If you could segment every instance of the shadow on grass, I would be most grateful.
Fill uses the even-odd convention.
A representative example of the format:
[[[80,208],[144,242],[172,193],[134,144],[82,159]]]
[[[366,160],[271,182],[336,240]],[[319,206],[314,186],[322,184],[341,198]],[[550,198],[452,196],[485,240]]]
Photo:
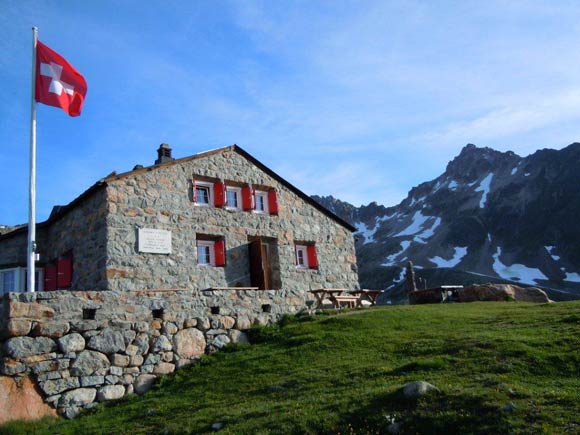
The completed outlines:
[[[399,434],[420,434],[424,435],[435,434],[457,435],[502,434],[510,433],[509,424],[504,413],[496,407],[486,405],[483,398],[465,395],[456,395],[450,396],[443,393],[433,392],[417,400],[406,399],[402,394],[401,389],[394,392],[378,396],[343,418],[336,433],[363,434],[388,434],[390,425],[394,422],[401,424]]]

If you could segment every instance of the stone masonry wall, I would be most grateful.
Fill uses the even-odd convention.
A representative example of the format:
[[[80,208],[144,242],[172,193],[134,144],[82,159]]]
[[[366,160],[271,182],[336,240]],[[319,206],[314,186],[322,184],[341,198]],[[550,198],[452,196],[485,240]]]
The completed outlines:
[[[194,361],[205,353],[211,353],[231,342],[242,342],[247,340],[245,332],[253,324],[264,325],[278,321],[283,313],[295,313],[306,308],[305,293],[296,291],[229,291],[161,291],[144,290],[140,291],[62,291],[4,295],[0,301],[0,326],[1,352],[0,377],[33,381],[44,400],[64,416],[72,418],[82,409],[91,407],[97,402],[117,399],[127,394],[141,394],[148,390],[158,375],[171,373],[176,369]]]
[[[108,215],[107,274],[109,289],[128,290],[139,288],[166,288],[199,289],[240,285],[250,286],[248,240],[252,237],[269,238],[273,244],[273,267],[282,289],[303,290],[324,287],[358,289],[358,279],[353,235],[349,230],[317,209],[235,151],[223,151],[191,160],[138,172],[115,180],[107,180]],[[278,216],[208,207],[195,206],[192,199],[192,179],[197,176],[211,177],[229,182],[244,183],[276,189],[278,193],[279,212]],[[227,267],[210,268],[196,265],[196,234],[206,234],[225,237],[227,256]],[[146,254],[137,252],[137,227],[168,230],[172,232],[173,251],[171,255]],[[294,245],[296,241],[316,242],[319,265],[318,270],[301,270],[296,268]]]

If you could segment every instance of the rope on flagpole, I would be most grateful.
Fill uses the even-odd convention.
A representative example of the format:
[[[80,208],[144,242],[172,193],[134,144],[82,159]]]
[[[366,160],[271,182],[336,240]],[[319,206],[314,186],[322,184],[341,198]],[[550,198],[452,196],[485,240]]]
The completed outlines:
[[[35,272],[36,250],[36,224],[35,219],[36,187],[36,104],[35,97],[36,75],[36,53],[38,37],[38,29],[35,25],[32,29],[33,34],[32,67],[31,104],[31,124],[30,147],[30,167],[29,190],[29,211],[28,234],[28,245],[27,252],[28,256],[27,265],[27,292],[35,292]]]

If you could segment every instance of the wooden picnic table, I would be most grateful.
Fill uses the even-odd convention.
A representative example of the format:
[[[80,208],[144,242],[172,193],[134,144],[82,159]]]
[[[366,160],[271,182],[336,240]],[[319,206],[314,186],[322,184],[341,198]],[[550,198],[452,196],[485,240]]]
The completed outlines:
[[[316,308],[322,309],[323,305],[324,299],[328,298],[332,303],[335,308],[340,308],[339,302],[336,298],[341,296],[343,292],[347,292],[347,289],[327,289],[321,288],[308,291],[315,296],[317,304]]]
[[[366,300],[371,303],[371,307],[375,305],[379,296],[383,291],[381,290],[359,289],[361,290],[356,290],[349,292],[353,295],[358,295],[359,297],[357,302],[357,306],[362,307],[362,300]]]

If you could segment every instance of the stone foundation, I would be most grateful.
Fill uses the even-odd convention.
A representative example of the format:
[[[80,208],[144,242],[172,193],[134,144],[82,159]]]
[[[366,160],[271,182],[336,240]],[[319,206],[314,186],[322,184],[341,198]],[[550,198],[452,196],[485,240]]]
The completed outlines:
[[[0,380],[7,385],[6,391],[15,391],[13,385],[29,384],[27,390],[37,390],[49,408],[37,407],[40,411],[32,416],[15,414],[14,418],[33,418],[49,413],[54,408],[61,415],[71,418],[77,415],[81,409],[94,406],[97,402],[118,399],[127,394],[142,394],[148,390],[158,375],[172,373],[175,369],[191,363],[204,354],[215,352],[229,343],[247,341],[246,331],[253,325],[266,325],[278,321],[284,313],[296,313],[307,308],[307,294],[302,291],[276,290],[262,291],[242,290],[142,290],[138,291],[63,291],[19,294],[13,293],[2,297],[0,307],[0,337],[2,341]],[[3,403],[12,403],[19,394],[7,394]]]

